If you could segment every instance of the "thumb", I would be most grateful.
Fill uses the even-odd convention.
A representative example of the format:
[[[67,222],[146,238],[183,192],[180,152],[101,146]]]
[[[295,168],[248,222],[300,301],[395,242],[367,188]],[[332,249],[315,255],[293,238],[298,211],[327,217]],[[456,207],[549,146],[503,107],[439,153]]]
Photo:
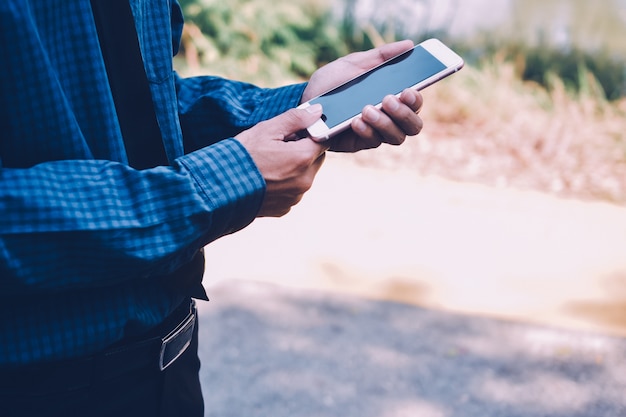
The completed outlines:
[[[369,69],[382,63],[387,60],[392,58],[412,48],[414,45],[411,40],[404,40],[390,43],[368,50],[354,53],[346,56],[351,62],[361,68]]]
[[[271,120],[278,130],[277,133],[286,138],[296,133],[313,125],[322,115],[322,106],[319,104],[314,104],[304,109],[300,108],[293,108],[277,116]]]
[[[402,40],[383,45],[375,49],[380,55],[382,60],[384,61],[394,57],[410,49],[414,46],[413,42],[410,40]]]

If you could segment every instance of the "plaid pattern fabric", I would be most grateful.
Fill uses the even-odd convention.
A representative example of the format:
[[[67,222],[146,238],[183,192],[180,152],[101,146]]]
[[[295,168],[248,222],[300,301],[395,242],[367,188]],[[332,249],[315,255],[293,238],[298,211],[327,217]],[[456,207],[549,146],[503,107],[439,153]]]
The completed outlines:
[[[0,2],[0,192],[0,367],[77,357],[97,351],[127,335],[159,323],[179,300],[154,277],[177,269],[201,247],[223,235],[237,231],[252,221],[263,199],[265,184],[249,155],[232,136],[243,129],[297,105],[304,85],[267,89],[214,77],[180,79],[172,70],[172,56],[176,51],[182,28],[182,15],[176,1],[130,0],[158,121],[170,166],[138,171],[129,167],[97,37],[89,0],[4,0]]]

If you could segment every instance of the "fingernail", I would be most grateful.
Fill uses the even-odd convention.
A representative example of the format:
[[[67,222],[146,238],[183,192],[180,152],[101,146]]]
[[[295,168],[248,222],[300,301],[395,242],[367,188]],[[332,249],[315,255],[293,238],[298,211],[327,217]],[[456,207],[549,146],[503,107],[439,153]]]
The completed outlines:
[[[306,110],[307,112],[312,114],[321,113],[322,111],[322,105],[318,103],[314,104],[312,104],[312,105],[306,108]]]
[[[415,103],[416,99],[416,96],[410,91],[408,91],[408,94],[405,94],[405,102],[407,105],[411,105]]]
[[[361,133],[366,131],[366,125],[360,118],[356,118],[353,123],[353,129],[357,131],[357,132],[361,132]]]
[[[374,107],[370,106],[368,106],[364,111],[364,115],[367,120],[371,122],[377,122],[380,117],[379,113],[378,112]]]
[[[391,96],[388,100],[388,104],[389,110],[394,111],[396,111],[400,106],[399,100],[394,96]]]

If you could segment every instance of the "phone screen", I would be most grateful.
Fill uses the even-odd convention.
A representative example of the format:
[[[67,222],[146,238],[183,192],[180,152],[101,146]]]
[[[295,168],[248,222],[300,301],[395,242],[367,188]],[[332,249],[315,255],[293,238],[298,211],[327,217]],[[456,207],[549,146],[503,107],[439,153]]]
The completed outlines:
[[[331,128],[359,114],[367,104],[375,105],[381,102],[386,95],[400,93],[409,85],[416,85],[443,70],[447,67],[420,45],[390,60],[371,72],[363,74],[338,88],[330,91],[310,101],[311,104],[318,103],[322,104],[324,112],[322,118],[330,129]],[[349,93],[341,94],[349,88]]]

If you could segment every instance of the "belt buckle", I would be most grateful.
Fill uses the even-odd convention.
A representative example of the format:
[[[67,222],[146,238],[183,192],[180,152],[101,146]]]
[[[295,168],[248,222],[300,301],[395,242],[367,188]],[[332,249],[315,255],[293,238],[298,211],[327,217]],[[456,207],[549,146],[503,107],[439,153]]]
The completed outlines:
[[[193,299],[190,305],[190,314],[177,327],[162,339],[159,360],[159,369],[162,371],[168,367],[179,357],[184,353],[191,343],[194,327],[195,327],[196,311],[195,301]]]

